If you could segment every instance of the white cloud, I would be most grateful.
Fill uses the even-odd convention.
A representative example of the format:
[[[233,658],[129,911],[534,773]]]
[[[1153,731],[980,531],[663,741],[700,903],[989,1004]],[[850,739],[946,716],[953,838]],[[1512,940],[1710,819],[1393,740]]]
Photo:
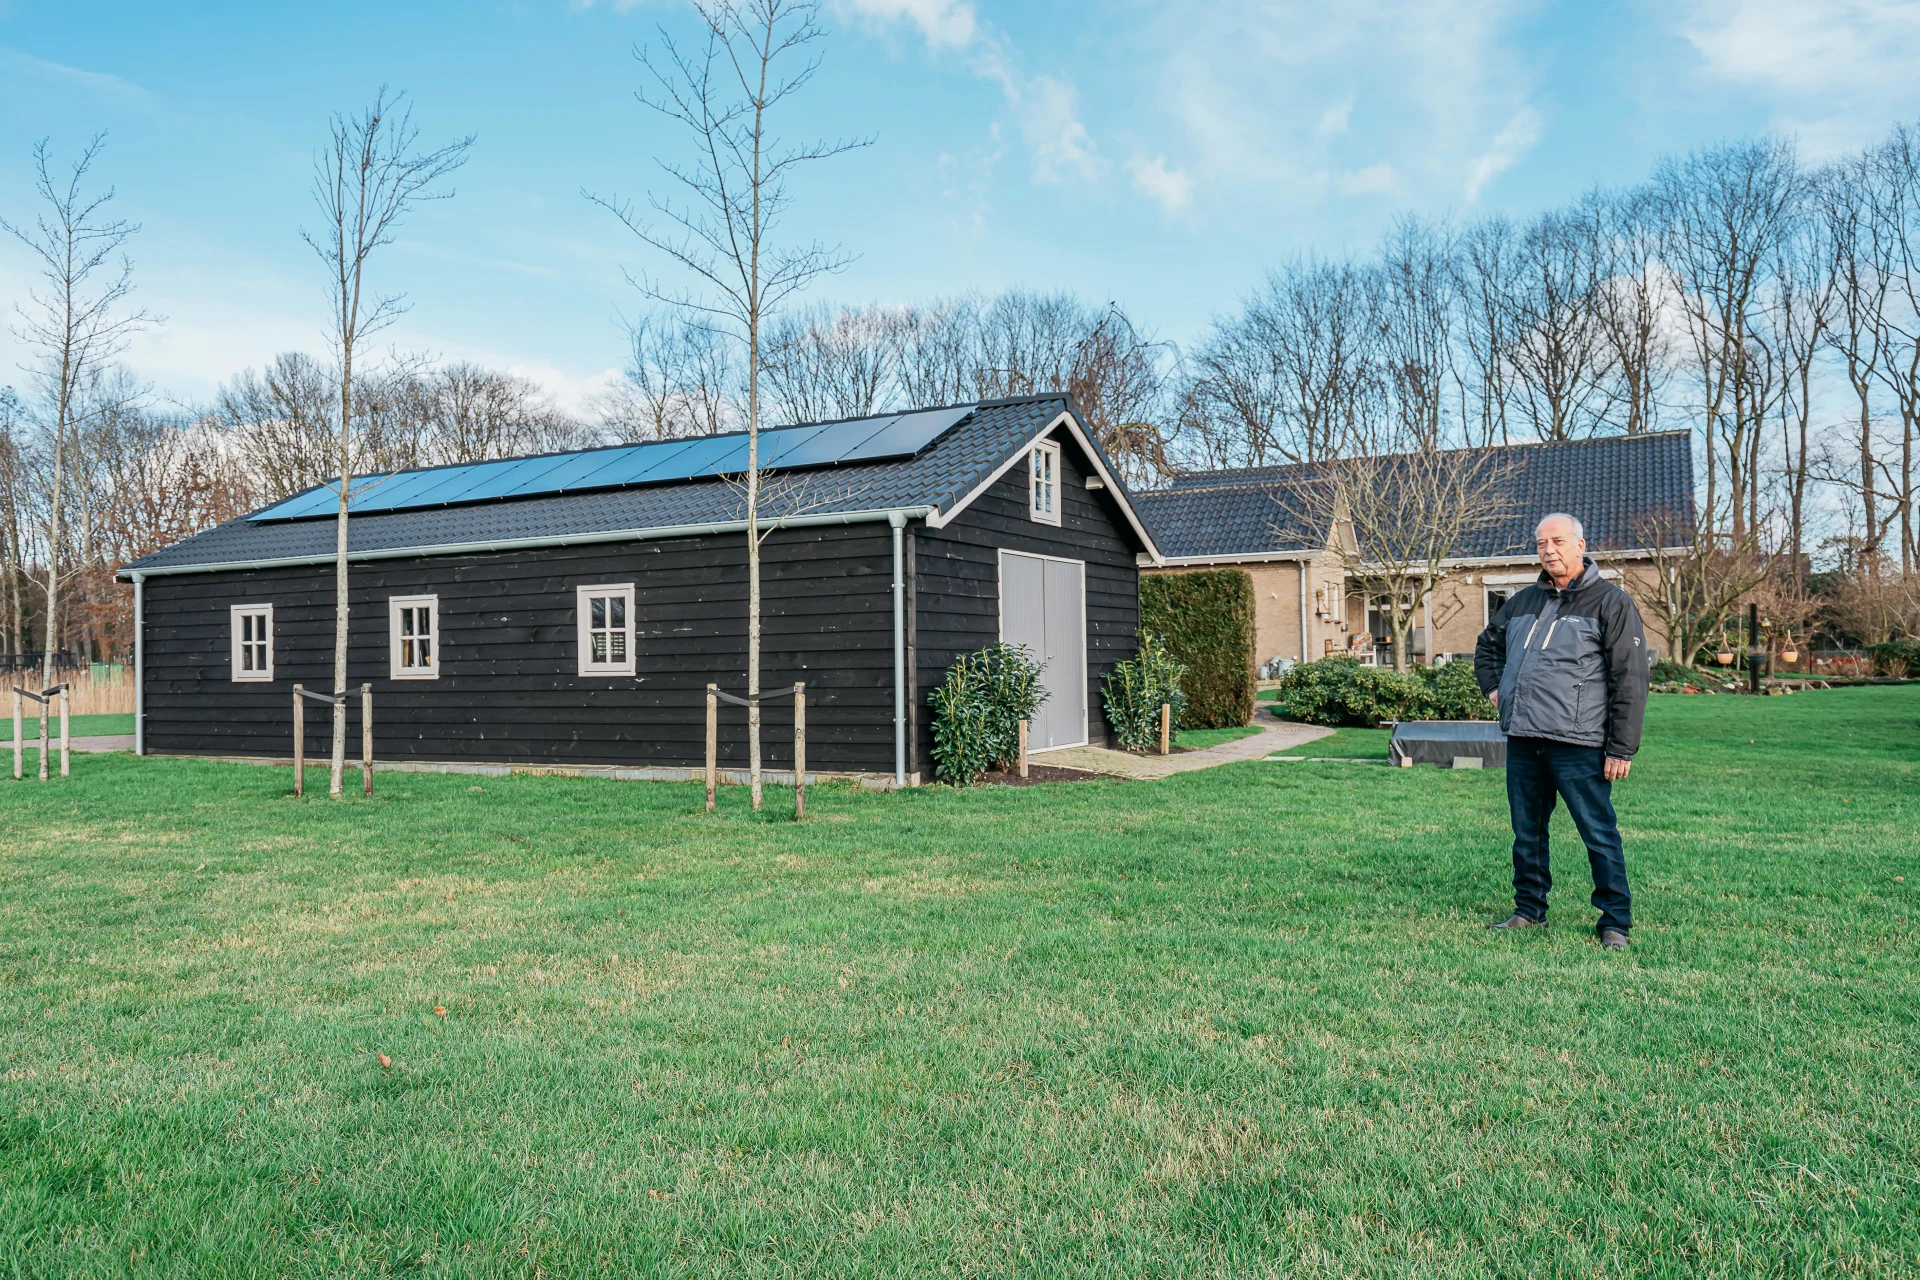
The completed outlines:
[[[1350,92],[1342,100],[1326,109],[1321,115],[1315,130],[1315,139],[1325,141],[1347,133],[1350,126],[1352,110],[1355,102],[1355,95]]]
[[[1032,155],[1032,173],[1036,182],[1055,184],[1072,180],[1097,181],[1106,167],[1091,136],[1078,114],[1078,90],[1071,82],[1051,75],[1029,73],[1021,67],[1004,35],[980,20],[969,0],[834,0],[835,11],[878,29],[903,24],[915,29],[933,52],[950,50],[961,54],[977,74],[996,83]]]
[[[1494,138],[1488,149],[1472,163],[1465,185],[1466,199],[1476,202],[1488,183],[1511,167],[1528,153],[1541,138],[1542,122],[1538,113],[1529,106],[1515,114]]]
[[[1334,189],[1344,196],[1378,195],[1396,197],[1403,193],[1404,185],[1398,173],[1391,164],[1382,162],[1357,171],[1341,173],[1333,179]]]
[[[1171,217],[1182,212],[1190,206],[1194,188],[1193,178],[1180,170],[1169,168],[1164,156],[1157,155],[1149,159],[1137,156],[1127,165],[1135,188],[1159,204],[1165,216]]]
[[[1920,58],[1920,7],[1909,0],[1832,0],[1818,4],[1800,0],[1697,0],[1682,17],[1679,30],[1700,57],[1703,70],[1714,80],[1761,90],[1775,100],[1776,124],[1798,131],[1814,152],[1836,150],[1882,133],[1891,120],[1920,108],[1920,84],[1913,71]]]
[[[843,14],[865,19],[877,25],[905,22],[915,27],[931,48],[966,49],[982,37],[982,30],[973,5],[965,0],[836,0],[835,9]]]

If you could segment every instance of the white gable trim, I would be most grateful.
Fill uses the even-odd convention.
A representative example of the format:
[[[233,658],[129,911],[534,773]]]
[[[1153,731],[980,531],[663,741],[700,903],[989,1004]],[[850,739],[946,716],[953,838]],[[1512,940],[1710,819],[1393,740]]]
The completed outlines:
[[[1100,479],[1104,481],[1132,528],[1145,546],[1154,566],[1165,564],[1165,558],[1145,526],[1124,496],[1124,489],[1104,465],[1085,432],[1071,412],[1065,411],[1024,443],[975,487],[945,511],[935,511],[926,518],[928,528],[941,528],[948,524],[1016,466],[1024,466],[1033,444],[1064,425]]]

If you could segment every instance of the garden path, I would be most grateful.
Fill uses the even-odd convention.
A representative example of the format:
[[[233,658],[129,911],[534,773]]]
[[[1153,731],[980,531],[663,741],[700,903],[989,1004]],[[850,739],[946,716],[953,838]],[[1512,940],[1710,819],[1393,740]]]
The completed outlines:
[[[1253,726],[1261,732],[1207,749],[1168,755],[1136,755],[1101,747],[1077,747],[1048,752],[1033,759],[1046,764],[1141,780],[1153,780],[1177,774],[1239,761],[1260,759],[1272,753],[1332,735],[1332,729],[1278,720],[1263,705],[1257,712]]]

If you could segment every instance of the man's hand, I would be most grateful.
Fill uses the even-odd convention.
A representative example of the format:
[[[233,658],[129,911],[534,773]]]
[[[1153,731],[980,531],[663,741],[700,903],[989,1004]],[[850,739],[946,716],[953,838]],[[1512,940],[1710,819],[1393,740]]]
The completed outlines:
[[[1630,759],[1607,757],[1604,761],[1603,772],[1604,777],[1609,783],[1625,779],[1629,774],[1632,763]]]
[[[1487,695],[1488,698],[1497,711],[1499,703],[1499,691],[1496,689]]]

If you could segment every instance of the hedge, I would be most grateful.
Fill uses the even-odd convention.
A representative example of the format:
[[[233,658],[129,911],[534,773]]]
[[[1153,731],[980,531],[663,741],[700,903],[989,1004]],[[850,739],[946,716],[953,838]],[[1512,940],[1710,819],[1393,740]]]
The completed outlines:
[[[1281,679],[1278,706],[1288,717],[1308,723],[1331,726],[1371,726],[1387,720],[1491,720],[1498,717],[1492,702],[1481,693],[1470,662],[1456,659],[1442,667],[1418,666],[1404,673],[1381,667],[1365,667],[1350,655],[1336,655],[1310,663],[1296,665]]]
[[[1191,729],[1243,726],[1252,722],[1255,706],[1255,596],[1252,578],[1245,570],[1229,569],[1143,575],[1140,584],[1140,628],[1163,638],[1171,655],[1187,669],[1182,687],[1188,702],[1178,728]]]

